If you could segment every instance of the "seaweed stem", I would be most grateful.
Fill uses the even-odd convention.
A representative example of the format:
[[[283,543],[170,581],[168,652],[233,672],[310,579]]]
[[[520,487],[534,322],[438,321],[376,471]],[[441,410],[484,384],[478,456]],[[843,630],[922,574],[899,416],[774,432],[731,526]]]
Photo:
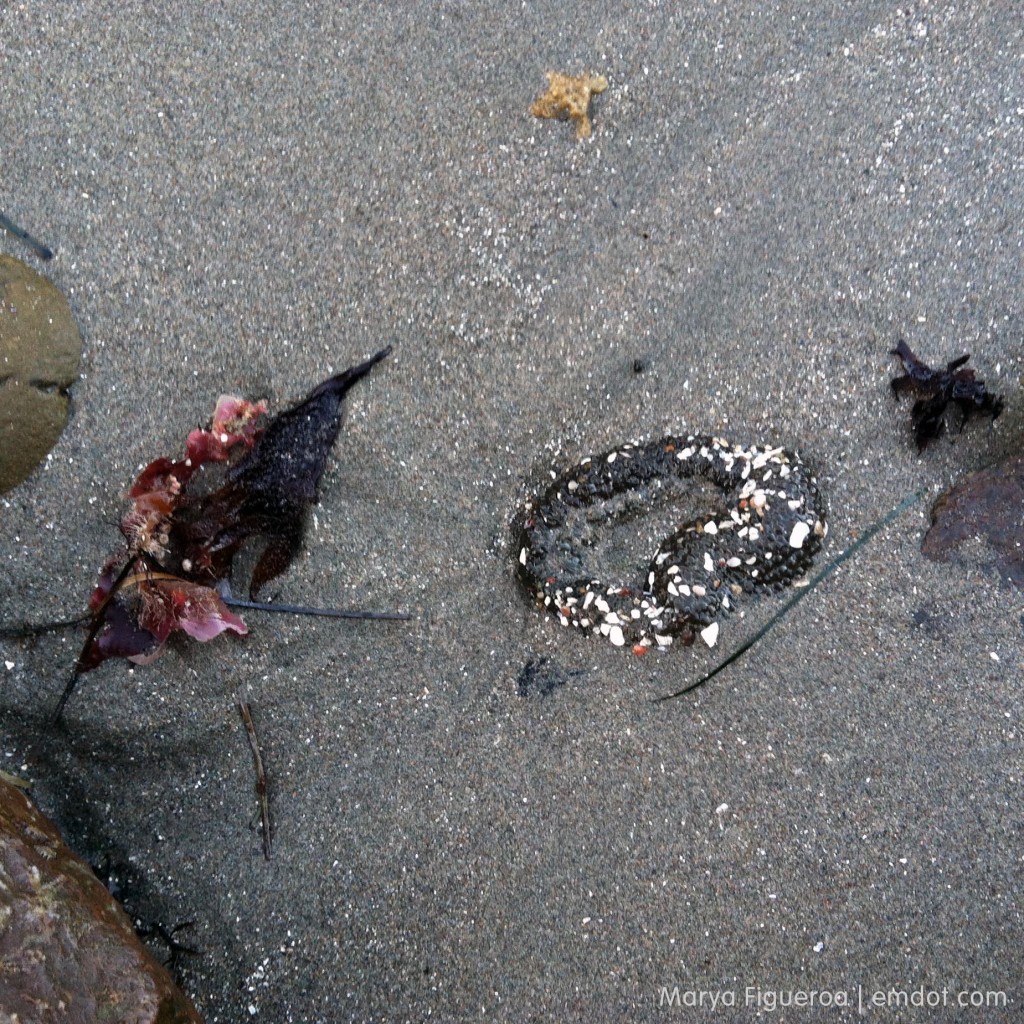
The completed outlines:
[[[37,257],[44,261],[50,261],[54,255],[53,251],[39,241],[0,212],[0,228],[20,239],[23,243],[29,247]]]
[[[272,602],[259,602],[231,597],[221,596],[225,605],[251,610],[288,614],[316,616],[347,619],[360,619],[398,621],[411,621],[416,617],[411,614],[398,612],[381,612],[314,607]]]
[[[51,720],[51,724],[56,725],[60,723],[64,709],[74,690],[80,676],[84,656],[99,633],[105,622],[103,613],[120,589],[141,555],[131,556],[111,585],[109,590],[101,603],[92,613],[92,621],[87,638],[67,684],[62,694]]]
[[[779,620],[801,601],[822,581],[908,508],[921,499],[927,492],[929,488],[922,488],[907,497],[886,515],[866,529],[859,538],[831,561],[809,580],[807,586],[800,589],[757,631],[713,670],[695,682],[677,691],[655,698],[653,702],[658,703],[680,697],[695,690],[709,681],[725,669],[737,661],[769,632]]]
[[[26,623],[21,625],[0,627],[0,639],[25,639],[46,633],[81,625],[89,620],[91,616],[87,613],[73,619],[52,621],[43,623],[35,624]]]

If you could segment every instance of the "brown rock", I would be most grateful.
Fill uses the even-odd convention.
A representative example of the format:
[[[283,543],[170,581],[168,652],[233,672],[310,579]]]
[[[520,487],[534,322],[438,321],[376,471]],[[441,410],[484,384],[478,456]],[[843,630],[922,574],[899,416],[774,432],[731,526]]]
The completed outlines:
[[[39,1024],[104,1021],[119,1024],[201,1024],[201,1018],[167,972],[138,939],[129,920],[83,860],[69,850],[52,824],[19,789],[0,777],[0,1021]]]
[[[64,390],[77,378],[82,341],[65,298],[53,284],[18,259],[0,255],[0,494],[22,482],[53,446],[67,422],[69,402]]]
[[[922,542],[922,551],[929,559],[949,561],[954,548],[965,541],[978,537],[986,541],[996,557],[995,563],[1002,580],[1014,586],[1024,586],[1024,457],[1018,455],[1002,463],[974,473],[939,497],[932,508],[932,525]]]

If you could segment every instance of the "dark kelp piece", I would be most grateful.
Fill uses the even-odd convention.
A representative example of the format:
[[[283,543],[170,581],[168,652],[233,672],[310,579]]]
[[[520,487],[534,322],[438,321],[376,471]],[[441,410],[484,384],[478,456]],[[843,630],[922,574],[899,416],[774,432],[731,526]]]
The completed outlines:
[[[177,629],[198,640],[208,641],[227,629],[244,635],[248,627],[227,605],[231,602],[217,587],[230,576],[234,556],[245,541],[255,537],[267,543],[251,578],[251,594],[287,569],[300,548],[308,507],[317,500],[320,481],[342,422],[342,402],[348,390],[391,352],[390,346],[364,362],[323,382],[297,405],[259,426],[267,405],[225,395],[219,400],[209,429],[191,431],[183,459],[156,458],[141,473],[128,493],[132,503],[119,524],[127,546],[105,565],[90,601],[91,619],[87,638],[56,712],[59,718],[79,676],[115,656],[145,664],[160,654],[169,635]],[[210,463],[228,463],[221,486],[206,495],[193,493],[192,485],[202,469]]]
[[[963,355],[951,361],[941,370],[934,370],[918,358],[905,341],[901,339],[891,354],[900,356],[906,373],[891,380],[891,386],[896,397],[908,391],[919,396],[912,409],[911,414],[918,451],[923,450],[929,442],[938,438],[943,433],[946,408],[953,402],[961,413],[960,431],[971,414],[988,414],[994,420],[1002,412],[1004,405],[1003,399],[988,392],[983,381],[977,378],[973,369],[966,367],[970,354]]]
[[[254,600],[262,586],[285,571],[300,548],[307,509],[318,500],[319,484],[342,421],[341,404],[348,390],[391,352],[390,346],[364,362],[321,383],[302,402],[274,418],[249,451],[228,470],[225,485],[192,507],[188,520],[177,525],[184,552],[184,558],[212,580],[225,579],[236,551],[249,537],[263,537],[267,544],[254,570],[250,586],[250,598]]]
[[[1002,463],[971,474],[964,480],[938,497],[931,511],[932,524],[922,543],[922,551],[930,559],[949,562],[955,548],[965,541],[982,536],[995,555],[995,565],[1002,580],[1016,587],[1024,586],[1024,456],[1016,456]]]

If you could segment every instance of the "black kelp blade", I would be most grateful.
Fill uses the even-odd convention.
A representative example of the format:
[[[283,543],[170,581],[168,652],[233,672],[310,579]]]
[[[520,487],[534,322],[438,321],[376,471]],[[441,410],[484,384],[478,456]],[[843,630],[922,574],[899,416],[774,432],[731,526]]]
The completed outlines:
[[[227,473],[224,485],[196,505],[184,530],[187,555],[192,564],[208,566],[213,579],[225,578],[237,549],[250,537],[262,537],[267,544],[254,570],[249,593],[253,600],[261,588],[286,570],[300,549],[307,510],[318,498],[319,484],[342,423],[342,402],[349,389],[392,352],[389,346],[369,359],[317,385],[303,401],[273,418],[251,449]]]
[[[290,510],[301,504],[304,513],[305,506],[316,500],[317,488],[342,422],[341,402],[349,389],[392,352],[389,346],[364,362],[330,378],[319,385],[300,403],[275,417],[254,446],[228,473],[228,481],[247,487],[256,499],[272,512],[277,504]]]

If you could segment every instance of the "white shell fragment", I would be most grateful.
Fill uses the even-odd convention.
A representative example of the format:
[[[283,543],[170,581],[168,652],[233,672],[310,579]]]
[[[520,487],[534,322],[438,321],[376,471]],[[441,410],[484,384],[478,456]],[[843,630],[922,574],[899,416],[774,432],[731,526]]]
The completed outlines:
[[[803,521],[797,521],[794,525],[790,534],[789,541],[790,547],[797,549],[801,548],[811,532],[809,525]]]
[[[719,625],[717,621],[713,622],[701,631],[700,635],[705,644],[710,648],[714,647],[717,642],[719,633]]]

